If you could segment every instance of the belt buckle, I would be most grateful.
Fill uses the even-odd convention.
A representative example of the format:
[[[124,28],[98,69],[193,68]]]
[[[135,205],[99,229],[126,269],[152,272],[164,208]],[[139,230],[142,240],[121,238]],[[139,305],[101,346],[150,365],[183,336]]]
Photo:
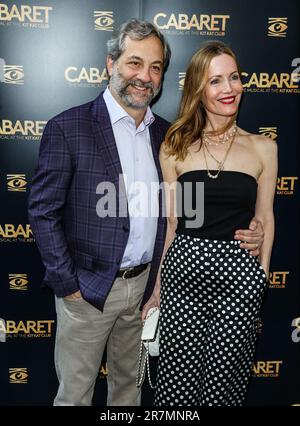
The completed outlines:
[[[129,269],[125,269],[123,273],[121,278],[124,279],[126,279],[126,274],[127,272],[131,272],[134,268],[127,268]]]

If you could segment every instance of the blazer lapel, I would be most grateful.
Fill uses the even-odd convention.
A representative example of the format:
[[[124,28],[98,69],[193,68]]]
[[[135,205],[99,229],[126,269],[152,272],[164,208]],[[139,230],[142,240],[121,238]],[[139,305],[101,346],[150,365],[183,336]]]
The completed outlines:
[[[92,114],[96,119],[97,121],[94,125],[94,135],[103,159],[112,182],[116,183],[119,181],[119,177],[122,173],[122,169],[117,147],[115,140],[109,115],[105,102],[103,98],[102,92],[94,101],[92,107]]]
[[[159,154],[160,140],[162,137],[161,133],[159,131],[158,126],[155,120],[152,125],[151,124],[149,128],[150,134],[151,144],[153,156],[158,174],[159,180],[161,183],[163,179],[159,160]]]
[[[93,125],[94,135],[99,149],[107,170],[109,174],[111,182],[115,185],[118,194],[119,216],[128,218],[128,207],[126,189],[119,155],[112,128],[108,111],[102,93],[94,100],[92,107],[92,113],[96,120]]]
[[[92,109],[91,111],[96,120],[93,127],[95,137],[107,170],[112,182],[116,184],[119,189],[119,195],[123,202],[127,201],[124,179],[120,179],[121,185],[119,188],[119,182],[120,176],[123,173],[119,156],[112,128],[108,111],[102,93],[95,99],[92,105]],[[154,121],[153,124],[149,127],[152,151],[155,164],[158,172],[159,182],[162,182],[163,179],[159,161],[159,154],[160,140],[162,136],[156,121]]]
[[[92,107],[92,115],[96,118],[97,122],[94,127],[94,132],[98,146],[102,154],[106,166],[112,180],[114,182],[118,181],[120,173],[122,175],[122,168],[110,120],[109,114],[103,97],[103,92],[94,100]],[[159,131],[159,127],[155,120],[151,126],[149,127],[152,151],[156,167],[158,172],[159,180],[162,181],[162,174],[159,161],[159,152],[160,140],[162,136]]]

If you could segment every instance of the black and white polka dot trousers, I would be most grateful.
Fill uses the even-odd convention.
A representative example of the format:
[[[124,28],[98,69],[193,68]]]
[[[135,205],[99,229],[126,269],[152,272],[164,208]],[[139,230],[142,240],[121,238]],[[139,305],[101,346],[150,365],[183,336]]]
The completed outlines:
[[[162,266],[161,288],[160,353],[158,367],[157,386],[154,405],[159,406],[238,406],[242,405],[246,393],[255,351],[256,329],[263,297],[267,284],[265,272],[257,259],[249,255],[247,250],[239,248],[239,241],[223,241],[194,238],[187,235],[177,235],[169,248]]]

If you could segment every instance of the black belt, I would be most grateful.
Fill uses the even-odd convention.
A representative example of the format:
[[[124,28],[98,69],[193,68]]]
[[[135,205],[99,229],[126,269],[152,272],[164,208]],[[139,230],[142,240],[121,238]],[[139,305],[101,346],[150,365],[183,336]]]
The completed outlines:
[[[147,268],[148,264],[147,262],[146,264],[142,264],[131,268],[121,269],[118,271],[116,277],[121,277],[122,279],[126,279],[133,278],[139,275],[140,274]]]

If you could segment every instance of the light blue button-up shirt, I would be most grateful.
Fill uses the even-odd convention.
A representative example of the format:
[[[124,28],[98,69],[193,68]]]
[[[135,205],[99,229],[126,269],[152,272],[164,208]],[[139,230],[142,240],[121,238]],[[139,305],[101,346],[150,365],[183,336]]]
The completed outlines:
[[[130,223],[130,231],[128,241],[121,264],[121,268],[133,267],[145,263],[150,262],[152,258],[157,228],[158,196],[159,179],[153,156],[149,131],[149,127],[155,119],[149,107],[148,107],[144,118],[137,129],[134,120],[122,107],[115,99],[108,88],[104,92],[103,97],[108,110],[122,168],[128,203],[128,207]]]

